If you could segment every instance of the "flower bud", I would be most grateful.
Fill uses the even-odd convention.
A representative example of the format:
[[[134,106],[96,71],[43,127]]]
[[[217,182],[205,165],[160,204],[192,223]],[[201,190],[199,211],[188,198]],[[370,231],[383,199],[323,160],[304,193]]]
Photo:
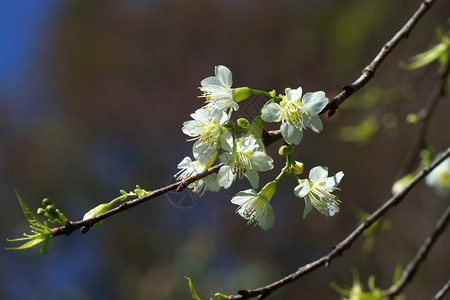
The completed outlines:
[[[43,208],[38,208],[37,210],[37,214],[41,216],[44,216],[46,212],[47,211]]]
[[[280,156],[281,155],[291,155],[293,151],[293,147],[290,145],[284,145],[280,147],[278,152]]]
[[[235,102],[239,102],[246,99],[250,97],[253,93],[252,89],[251,89],[247,87],[240,87],[242,88],[237,88],[232,90],[233,95],[233,99]]]
[[[140,189],[136,189],[134,190],[135,194],[139,197],[142,197],[148,194],[149,193],[145,190],[138,188]]]
[[[49,215],[50,214],[52,216],[54,216],[56,213],[56,208],[54,204],[49,204],[51,205],[47,205],[45,208],[45,209]]]
[[[52,203],[50,199],[48,198],[44,198],[42,202],[42,205],[45,206],[52,205]]]
[[[303,172],[304,164],[300,162],[296,161],[295,162],[291,167],[293,171],[296,175],[302,174]]]
[[[247,119],[243,118],[239,118],[237,121],[237,125],[242,128],[247,130],[250,126],[250,122]]]

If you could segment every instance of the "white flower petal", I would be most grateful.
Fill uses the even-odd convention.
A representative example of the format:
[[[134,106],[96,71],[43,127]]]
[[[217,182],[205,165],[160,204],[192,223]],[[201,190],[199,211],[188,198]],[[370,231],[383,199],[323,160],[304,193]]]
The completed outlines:
[[[270,229],[273,225],[274,221],[274,216],[272,207],[268,201],[261,197],[252,190],[245,190],[247,191],[240,192],[230,201],[233,203],[239,205],[238,209],[236,210],[242,217],[248,221],[248,224],[255,222],[264,230]]]
[[[206,186],[207,190],[215,192],[219,191],[221,187],[220,186],[218,182],[218,177],[217,173],[215,173],[203,178],[203,180]]]
[[[267,209],[263,212],[265,213],[258,219],[258,224],[263,230],[267,230],[273,227],[274,221],[274,215],[273,210],[270,204],[268,203],[266,204],[271,207],[269,208],[271,209]]]
[[[198,140],[194,143],[193,148],[193,154],[194,158],[202,163],[206,163],[207,162],[213,158],[215,154],[215,150],[214,143],[206,143],[201,140]]]
[[[235,180],[235,176],[230,166],[225,165],[221,167],[218,173],[218,181],[219,185],[225,188],[225,189],[229,188],[234,181]]]
[[[326,167],[318,166],[311,169],[309,175],[310,180],[314,183],[317,184],[321,182],[325,181],[328,175],[328,168]]]
[[[302,139],[303,135],[302,131],[286,123],[285,123],[280,126],[280,130],[283,137],[286,142],[291,145],[293,144],[295,145],[299,144]]]
[[[285,94],[288,100],[291,101],[297,101],[301,98],[302,94],[302,88],[300,87],[296,89],[286,88],[285,90]]]
[[[311,115],[309,121],[305,122],[305,126],[306,126],[312,129],[314,132],[319,133],[323,130],[323,124],[319,116],[317,115]]]
[[[295,187],[294,192],[295,195],[300,198],[304,198],[308,193],[310,189],[310,184],[308,180],[304,180],[301,184]]]
[[[252,197],[257,195],[257,193],[252,189],[246,189],[248,190],[241,191],[236,194],[232,199],[231,201],[232,203],[237,205],[241,205],[245,202],[248,201],[249,197]]]
[[[222,84],[223,86],[227,87],[231,87],[232,85],[232,72],[226,67],[222,65],[220,65],[215,67],[215,73],[218,79]]]
[[[322,91],[317,91],[319,92],[307,93],[303,96],[302,101],[303,106],[307,109],[310,114],[319,114],[328,103],[328,99],[325,97],[325,93]]]
[[[279,104],[275,103],[270,103],[262,108],[261,113],[261,118],[266,122],[279,122],[282,114],[282,109]]]
[[[219,158],[220,159],[222,163],[227,164],[228,164],[233,157],[234,156],[230,153],[226,152],[226,153],[221,154]]]
[[[253,164],[253,168],[257,171],[266,171],[270,170],[274,167],[273,164],[273,159],[265,153],[260,151],[256,151],[252,153],[251,158]]]
[[[231,134],[228,130],[227,130],[223,132],[219,140],[220,140],[221,146],[225,151],[231,152],[233,148],[233,138]]]
[[[228,121],[228,115],[223,110],[215,108],[211,113],[211,117],[220,125],[221,125]]]
[[[304,220],[306,217],[312,209],[313,207],[310,202],[311,201],[309,201],[305,199],[305,207],[303,215]]]
[[[199,109],[197,109],[193,114],[192,112],[191,116],[194,120],[201,121],[207,121],[211,114],[211,112],[205,109],[201,108]]]
[[[191,158],[187,156],[188,157],[186,157],[176,166],[180,169],[186,168],[191,166],[192,162]]]
[[[247,178],[254,189],[257,189],[259,185],[259,176],[257,171],[249,171],[245,173],[245,177],[247,177]]]
[[[337,186],[340,182],[344,175],[345,174],[341,171],[337,173],[332,177],[330,177],[326,179],[326,183],[325,186],[333,189],[337,187]]]
[[[206,78],[201,81],[201,85],[200,90],[203,91],[204,91],[212,87],[221,87],[221,83],[216,76],[211,76]]]
[[[323,213],[327,216],[332,216],[339,212],[339,204],[335,201],[331,201],[327,203],[328,210]]]

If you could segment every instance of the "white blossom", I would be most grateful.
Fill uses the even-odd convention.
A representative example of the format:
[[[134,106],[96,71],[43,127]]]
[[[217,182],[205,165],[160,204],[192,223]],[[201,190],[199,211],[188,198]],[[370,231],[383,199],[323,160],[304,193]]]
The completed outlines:
[[[339,212],[339,201],[337,197],[330,193],[337,189],[337,186],[344,175],[344,172],[339,172],[333,176],[327,178],[328,174],[328,169],[325,167],[317,166],[310,170],[309,179],[301,180],[299,181],[299,185],[295,187],[294,192],[295,195],[300,198],[304,198],[305,202],[305,208],[303,216],[305,218],[310,211],[314,207],[323,214],[327,216],[332,216],[338,212]]]
[[[328,102],[324,92],[320,91],[311,93],[306,93],[302,98],[302,88],[300,87],[296,89],[285,88],[285,97],[283,94],[281,103],[270,103],[262,108],[262,119],[267,122],[281,122],[280,130],[283,137],[288,144],[299,144],[303,136],[303,130],[307,127],[311,128],[314,132],[319,133],[323,128],[322,122],[318,115],[319,112],[322,111]]]
[[[258,188],[259,182],[259,177],[258,172],[273,169],[273,159],[265,153],[265,150],[257,142],[253,136],[247,136],[238,139],[231,150],[231,145],[226,146],[230,149],[224,149],[229,151],[222,154],[220,157],[221,162],[225,164],[225,165],[221,167],[218,173],[218,177],[219,185],[227,189],[237,178],[241,179],[245,176],[249,181],[254,189]]]

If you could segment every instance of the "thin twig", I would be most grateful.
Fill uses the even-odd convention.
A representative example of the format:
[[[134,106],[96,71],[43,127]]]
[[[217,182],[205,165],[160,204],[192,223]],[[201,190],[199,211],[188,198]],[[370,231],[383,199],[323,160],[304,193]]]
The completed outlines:
[[[445,87],[446,83],[449,73],[449,67],[450,61],[445,66],[440,69],[437,74],[437,82],[424,108],[417,113],[418,121],[418,127],[416,137],[410,148],[411,149],[408,154],[406,158],[402,168],[397,177],[399,178],[412,171],[414,166],[415,162],[419,156],[420,151],[426,148],[427,144],[425,139],[428,129],[432,114],[437,105],[437,104],[441,97],[445,95]]]
[[[418,269],[420,265],[425,259],[429,251],[438,238],[442,233],[445,229],[447,225],[450,218],[450,205],[441,217],[436,224],[434,229],[431,235],[427,237],[427,238],[419,249],[415,256],[408,264],[403,271],[398,281],[386,290],[384,291],[386,299],[391,299],[395,296],[399,294],[405,287],[408,281],[411,281],[413,277]]]
[[[252,290],[239,290],[237,295],[232,295],[227,298],[229,299],[247,299],[259,296],[263,298],[267,296],[279,288],[302,277],[307,274],[323,266],[328,266],[334,258],[341,255],[346,250],[350,247],[363,232],[381,217],[392,207],[395,206],[401,202],[415,185],[419,182],[434,168],[445,159],[450,156],[450,146],[445,151],[430,164],[415,176],[405,187],[405,188],[389,199],[380,207],[365,219],[363,220],[361,224],[342,241],[334,246],[333,250],[328,254],[312,262],[301,267],[295,272],[277,281],[263,287]]]
[[[218,171],[223,164],[219,164],[215,166],[202,173],[181,181],[156,190],[149,192],[148,194],[138,198],[125,202],[118,206],[104,213],[88,219],[74,222],[68,221],[68,225],[61,227],[57,227],[52,230],[52,235],[53,237],[64,234],[70,234],[74,231],[80,228],[82,233],[86,232],[96,223],[111,216],[154,198],[170,191],[175,190],[179,192],[192,183],[200,179],[205,177]]]
[[[436,294],[433,298],[433,300],[438,300],[443,299],[443,298],[450,288],[450,278],[446,283]]]
[[[332,99],[327,105],[319,114],[320,115],[328,111],[328,118],[332,117],[341,104],[355,92],[360,89],[372,79],[377,69],[398,44],[401,40],[408,37],[415,25],[434,3],[437,0],[424,0],[417,10],[403,26],[382,48],[375,58],[362,71],[362,75],[351,84],[342,87],[343,91]],[[278,140],[281,136],[280,130],[269,131],[269,136],[266,137],[269,144],[270,144]]]
[[[333,116],[340,104],[344,102],[347,98],[366,84],[374,75],[377,69],[384,60],[403,38],[407,38],[415,25],[419,20],[435,2],[437,0],[424,0],[414,14],[405,24],[382,48],[378,54],[369,65],[364,68],[360,77],[350,85],[346,85],[342,87],[343,91],[332,99],[328,105],[322,110],[321,114],[328,111],[328,117]]]

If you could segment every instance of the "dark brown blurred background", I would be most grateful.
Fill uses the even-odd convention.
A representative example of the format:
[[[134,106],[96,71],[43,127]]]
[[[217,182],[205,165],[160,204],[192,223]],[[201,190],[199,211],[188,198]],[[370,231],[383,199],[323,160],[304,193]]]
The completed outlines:
[[[0,237],[2,247],[10,246],[5,239],[19,236],[28,229],[14,193],[15,188],[34,212],[44,197],[49,197],[72,220],[79,220],[88,209],[119,196],[119,189],[132,190],[137,183],[147,190],[166,185],[177,171],[176,166],[186,155],[191,156],[192,143],[186,143],[180,127],[202,103],[198,86],[203,78],[213,75],[215,65],[224,64],[232,70],[234,85],[282,93],[286,87],[303,87],[304,92],[322,90],[331,98],[339,92],[342,85],[351,83],[382,47],[416,10],[420,1],[390,0],[302,1],[231,0],[157,1],[64,1],[0,1],[0,190],[1,194]],[[315,211],[303,221],[304,202],[293,195],[295,180],[283,178],[272,201],[275,213],[275,226],[267,232],[247,226],[229,200],[236,192],[250,186],[245,180],[220,193],[205,193],[192,208],[180,209],[164,196],[107,220],[99,227],[84,235],[77,233],[51,241],[45,256],[38,255],[38,248],[17,252],[0,251],[1,278],[0,299],[190,299],[188,285],[183,276],[191,276],[198,293],[205,299],[217,292],[233,294],[239,289],[255,288],[279,279],[307,263],[326,254],[356,226],[355,207],[371,212],[389,197],[390,189],[414,136],[415,125],[405,124],[405,115],[420,110],[433,87],[436,65],[415,71],[401,70],[397,64],[437,43],[434,34],[437,26],[445,26],[450,6],[447,1],[438,1],[407,39],[403,41],[386,60],[370,84],[346,101],[333,119],[323,116],[324,130],[320,135],[308,131],[295,153],[297,159],[304,162],[306,173],[315,165],[328,165],[332,174],[342,170],[345,174],[338,197],[343,201],[339,215],[329,219]],[[326,269],[321,269],[273,294],[272,299],[338,299],[338,294],[328,286],[332,280],[341,286],[352,285],[352,267],[359,269],[364,285],[369,275],[376,275],[376,283],[384,289],[390,285],[395,265],[407,265],[449,202],[437,196],[422,183],[402,204],[387,213],[393,228],[380,234],[371,253],[362,255],[362,239]],[[422,268],[405,291],[409,299],[429,299],[448,280],[448,238],[443,237],[436,245]],[[428,140],[438,151],[448,147],[450,103],[443,101],[432,119]],[[268,150],[277,163],[275,169],[262,175],[261,186],[277,174],[283,163],[276,155],[279,142]],[[370,125],[358,136],[347,129],[362,122]],[[236,116],[251,116],[251,105],[242,103],[243,108]]]

